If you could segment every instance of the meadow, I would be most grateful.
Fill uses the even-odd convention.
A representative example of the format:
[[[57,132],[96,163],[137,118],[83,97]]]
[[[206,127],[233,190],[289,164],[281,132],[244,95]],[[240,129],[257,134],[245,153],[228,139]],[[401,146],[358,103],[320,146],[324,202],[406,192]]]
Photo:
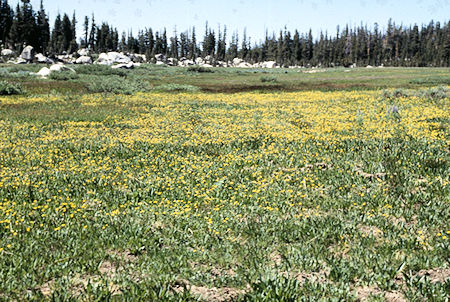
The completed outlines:
[[[290,70],[256,70],[216,69],[204,72],[179,68],[145,67],[130,71],[111,71],[102,67],[77,67],[76,76],[64,74],[43,81],[25,73],[36,66],[14,67],[0,66],[0,80],[21,85],[23,94],[0,97],[0,300],[37,301],[447,301],[450,293],[450,266],[449,69],[415,68],[332,70],[308,74]]]

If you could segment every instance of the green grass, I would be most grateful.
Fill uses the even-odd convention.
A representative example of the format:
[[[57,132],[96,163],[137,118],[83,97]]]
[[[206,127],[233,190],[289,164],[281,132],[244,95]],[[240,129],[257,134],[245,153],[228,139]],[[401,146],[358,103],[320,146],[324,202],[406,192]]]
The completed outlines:
[[[450,292],[449,264],[450,254],[450,234],[449,139],[448,88],[431,86],[426,80],[409,83],[414,79],[447,77],[449,69],[380,69],[332,70],[323,73],[305,74],[294,71],[218,69],[213,73],[189,72],[184,69],[148,66],[121,73],[110,72],[107,68],[78,66],[76,79],[62,80],[4,77],[27,88],[27,96],[2,96],[0,104],[0,300],[9,301],[191,301],[220,299],[239,301],[357,301],[363,297],[382,302],[389,293],[410,301],[446,301]],[[327,121],[313,118],[317,112],[335,120],[330,111],[341,106],[351,112],[350,127],[338,130],[335,140],[324,140],[309,133]],[[393,130],[383,138],[360,134],[379,115]],[[357,90],[362,94],[317,93],[310,99],[306,93],[294,98],[278,90]],[[417,113],[424,112],[414,120],[424,132],[431,128],[437,136],[433,139],[420,133],[412,134],[402,122]],[[235,92],[249,88],[272,93],[217,94],[212,91]],[[364,110],[364,99],[376,102],[376,114],[370,115]],[[318,109],[316,113],[304,110],[312,101]],[[277,82],[262,82],[261,77],[277,78]],[[439,110],[445,113],[438,116],[428,116]],[[366,95],[377,89],[373,100]],[[392,111],[393,106],[400,108],[397,114]]]
[[[248,91],[293,91],[316,90],[326,91],[347,90],[358,90],[396,88],[406,88],[413,89],[450,84],[450,72],[448,68],[382,68],[368,69],[364,68],[346,69],[342,68],[326,69],[326,72],[304,73],[305,69],[251,69],[229,68],[172,67],[149,65],[144,65],[133,70],[122,70],[112,69],[108,66],[98,65],[73,66],[80,77],[70,85],[65,84],[60,81],[53,81],[50,86],[55,87],[61,86],[61,90],[76,94],[94,91],[89,89],[93,76],[99,76],[106,81],[110,76],[112,81],[118,76],[127,79],[126,83],[138,83],[140,91],[149,91],[152,87],[169,84],[190,85],[198,87],[203,91],[215,93],[219,92],[230,93]],[[30,93],[47,93],[54,88],[41,87],[42,80],[28,74],[28,72],[37,72],[41,66],[33,65],[0,65],[0,79],[21,82]]]

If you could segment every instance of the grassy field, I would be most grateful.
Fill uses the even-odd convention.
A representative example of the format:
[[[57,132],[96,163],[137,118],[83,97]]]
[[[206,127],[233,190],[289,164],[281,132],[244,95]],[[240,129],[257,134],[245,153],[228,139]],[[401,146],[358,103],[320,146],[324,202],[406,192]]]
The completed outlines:
[[[390,88],[409,88],[413,89],[450,84],[450,68],[364,68],[346,69],[342,68],[330,69],[253,69],[231,68],[188,68],[145,65],[134,70],[114,70],[107,66],[95,65],[81,66],[71,65],[78,73],[74,76],[67,72],[46,81],[29,75],[24,71],[38,72],[42,65],[0,65],[0,80],[5,80],[12,83],[19,82],[31,94],[53,93],[80,94],[95,92],[120,92],[124,93],[147,92],[169,84],[193,86],[204,92],[221,93],[251,92],[257,91],[262,92],[301,91],[318,90],[322,91],[357,90],[374,90]]]
[[[301,73],[294,70],[256,70],[214,69],[212,73],[178,68],[144,67],[131,71],[112,71],[103,67],[78,67],[76,76],[64,73],[52,79],[42,80],[25,74],[23,70],[39,70],[36,66],[14,67],[0,65],[0,80],[21,84],[25,94],[0,97],[0,300],[176,301],[448,301],[450,290],[449,84],[450,69],[339,69],[313,73]]]

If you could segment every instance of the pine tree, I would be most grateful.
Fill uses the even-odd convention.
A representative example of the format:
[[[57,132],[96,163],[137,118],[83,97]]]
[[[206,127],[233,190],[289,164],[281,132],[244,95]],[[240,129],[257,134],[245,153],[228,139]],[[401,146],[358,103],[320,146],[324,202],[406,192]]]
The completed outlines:
[[[64,49],[63,33],[61,16],[62,15],[58,14],[55,20],[51,37],[51,48],[53,53],[61,53]]]
[[[74,11],[71,23],[71,38],[69,47],[68,52],[71,53],[76,52],[78,49],[78,44],[76,40],[76,22],[77,24],[76,17],[75,13]]]
[[[167,33],[165,27],[164,29],[161,42],[162,42],[162,53],[167,56],[168,52],[168,46]]]
[[[62,27],[63,47],[63,51],[69,51],[70,49],[71,42],[73,38],[72,35],[72,25],[68,15],[66,14],[65,13],[62,19]]]
[[[88,47],[89,28],[89,20],[88,16],[85,16],[85,17],[83,25],[83,38],[80,47],[84,47],[84,48]]]
[[[13,23],[14,17],[14,13],[10,6],[9,5],[7,0],[0,0],[0,44],[4,44],[4,47],[8,47],[10,30]]]
[[[97,28],[96,27],[94,14],[93,13],[91,20],[91,27],[89,35],[89,39],[88,46],[89,44],[89,49],[93,51],[97,50],[96,47],[96,42],[95,38],[96,36],[96,32]]]
[[[170,40],[171,41],[170,46],[170,57],[178,59],[179,57],[179,43],[176,29],[175,28],[174,33]]]
[[[194,60],[198,57],[199,53],[198,55],[197,41],[196,38],[195,27],[192,28],[192,33],[191,38],[189,50],[189,58],[193,60]]]
[[[36,22],[37,24],[37,29],[38,47],[38,51],[42,53],[46,52],[48,48],[50,40],[50,30],[49,21],[44,9],[43,5],[43,1],[41,0],[40,5],[40,9],[38,13]]]

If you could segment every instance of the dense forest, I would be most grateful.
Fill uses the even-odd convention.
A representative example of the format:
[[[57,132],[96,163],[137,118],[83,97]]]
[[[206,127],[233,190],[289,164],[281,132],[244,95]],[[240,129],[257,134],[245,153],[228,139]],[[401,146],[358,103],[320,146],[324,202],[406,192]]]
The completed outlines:
[[[20,51],[26,45],[31,45],[39,52],[49,55],[74,52],[80,48],[87,48],[95,52],[118,51],[146,54],[151,59],[156,53],[175,58],[185,57],[191,59],[198,57],[210,56],[216,60],[230,60],[237,57],[249,62],[275,61],[282,66],[294,65],[309,66],[347,66],[353,64],[360,66],[370,65],[399,66],[435,66],[446,67],[450,66],[450,20],[443,24],[432,21],[427,25],[399,25],[389,20],[385,30],[380,30],[378,23],[369,29],[366,24],[353,28],[347,26],[337,29],[335,33],[322,32],[318,37],[313,37],[311,29],[306,33],[284,29],[276,34],[266,32],[264,41],[253,44],[244,29],[242,36],[233,31],[230,40],[226,27],[214,29],[206,24],[202,39],[198,39],[195,27],[180,33],[174,31],[169,37],[166,29],[154,32],[150,27],[140,31],[135,35],[131,32],[119,34],[118,29],[105,22],[97,24],[94,15],[85,17],[82,23],[83,35],[77,39],[76,32],[77,19],[75,13],[71,16],[65,14],[56,16],[53,27],[50,26],[48,16],[41,1],[40,9],[35,12],[29,0],[22,0],[13,10],[6,0],[0,0],[0,42],[3,48],[10,48]]]

